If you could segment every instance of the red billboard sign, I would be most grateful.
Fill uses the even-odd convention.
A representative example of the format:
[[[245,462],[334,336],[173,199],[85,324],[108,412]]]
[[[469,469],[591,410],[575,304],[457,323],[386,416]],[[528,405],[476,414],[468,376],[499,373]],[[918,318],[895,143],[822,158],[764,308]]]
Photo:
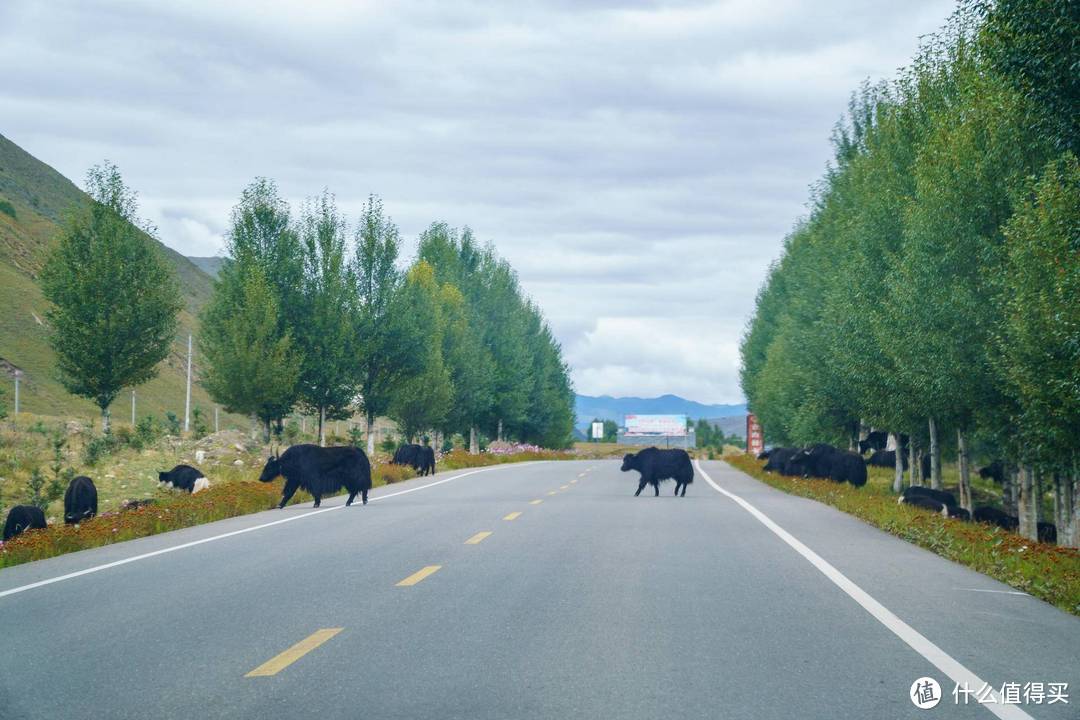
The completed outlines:
[[[754,455],[761,453],[764,449],[764,439],[761,427],[753,414],[748,414],[746,420],[747,453]]]

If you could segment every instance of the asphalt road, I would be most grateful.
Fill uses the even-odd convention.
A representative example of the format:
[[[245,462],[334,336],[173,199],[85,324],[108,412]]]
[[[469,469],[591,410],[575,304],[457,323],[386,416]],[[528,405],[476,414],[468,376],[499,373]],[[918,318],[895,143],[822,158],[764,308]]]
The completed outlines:
[[[32,718],[640,718],[871,719],[931,717],[1080,718],[1080,619],[867,526],[828,507],[776,491],[718,462],[704,462],[686,496],[633,497],[637,473],[621,474],[616,460],[527,464],[449,473],[378,489],[367,507],[342,508],[338,497],[314,514],[308,505],[234,519],[0,571],[0,719]],[[999,688],[1006,682],[1068,683],[1069,704],[956,705],[951,690],[965,672]],[[924,675],[938,680],[945,698],[934,709],[920,710],[909,699],[911,684]]]

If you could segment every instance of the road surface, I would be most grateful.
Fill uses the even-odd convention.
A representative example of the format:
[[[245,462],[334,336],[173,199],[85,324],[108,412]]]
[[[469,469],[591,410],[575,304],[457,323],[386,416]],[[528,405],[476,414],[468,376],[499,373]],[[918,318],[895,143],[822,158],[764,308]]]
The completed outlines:
[[[826,506],[778,492],[719,462],[702,462],[685,498],[674,498],[670,481],[660,497],[633,497],[637,473],[620,474],[618,461],[535,463],[447,473],[377,489],[369,506],[344,508],[336,497],[316,513],[307,505],[252,515],[0,571],[0,719],[43,718],[596,718],[823,719],[1080,717],[1080,619],[879,531]],[[953,681],[970,677],[989,683],[1068,683],[1069,704],[955,704]],[[932,710],[917,709],[908,694],[919,677],[936,678],[945,698]]]

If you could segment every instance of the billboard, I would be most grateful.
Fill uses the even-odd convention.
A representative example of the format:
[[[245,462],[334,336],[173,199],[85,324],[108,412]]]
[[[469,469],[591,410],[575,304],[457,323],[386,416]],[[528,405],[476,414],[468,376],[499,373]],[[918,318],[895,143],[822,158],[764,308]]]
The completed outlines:
[[[642,436],[651,435],[683,437],[687,435],[686,415],[626,415],[625,420],[626,436]]]
[[[591,435],[592,439],[599,440],[603,440],[604,434],[604,422],[593,422],[591,425]]]

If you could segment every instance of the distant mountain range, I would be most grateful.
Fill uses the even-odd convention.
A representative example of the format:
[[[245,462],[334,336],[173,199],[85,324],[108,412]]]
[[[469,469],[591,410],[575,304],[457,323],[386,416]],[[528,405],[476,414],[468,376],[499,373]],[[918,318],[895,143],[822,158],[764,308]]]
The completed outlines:
[[[608,419],[613,420],[621,425],[626,414],[684,414],[694,420],[700,419],[737,418],[746,414],[746,404],[705,404],[669,394],[654,398],[595,396],[580,395],[576,396],[575,410],[577,418],[576,423],[577,428],[586,428],[593,418]]]

